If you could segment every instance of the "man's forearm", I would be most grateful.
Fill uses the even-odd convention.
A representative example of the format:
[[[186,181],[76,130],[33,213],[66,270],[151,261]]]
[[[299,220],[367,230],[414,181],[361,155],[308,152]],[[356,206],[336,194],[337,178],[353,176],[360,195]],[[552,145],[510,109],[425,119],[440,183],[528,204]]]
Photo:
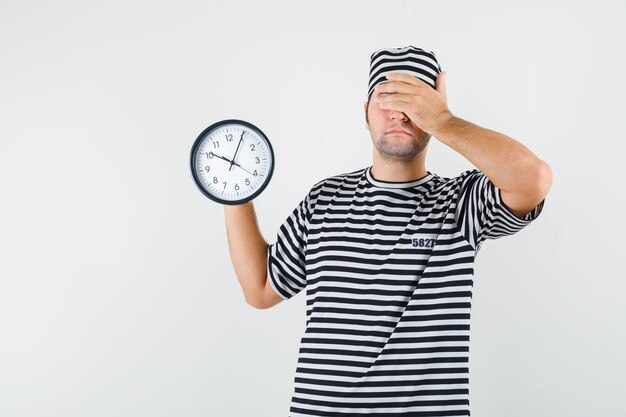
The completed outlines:
[[[464,156],[479,169],[499,188],[511,192],[538,189],[544,186],[545,170],[550,168],[546,164],[521,143],[501,133],[481,127],[455,116],[450,115],[432,131],[432,135]]]
[[[259,229],[252,201],[238,205],[224,205],[229,249],[233,266],[246,300],[250,304],[254,304],[257,297],[262,294],[265,283],[267,260],[267,243],[262,236]]]

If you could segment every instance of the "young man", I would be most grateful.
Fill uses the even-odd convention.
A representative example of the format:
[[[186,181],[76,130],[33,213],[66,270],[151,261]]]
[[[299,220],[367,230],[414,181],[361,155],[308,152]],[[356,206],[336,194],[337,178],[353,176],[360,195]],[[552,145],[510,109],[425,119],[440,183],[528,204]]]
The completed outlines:
[[[433,52],[410,46],[378,50],[371,55],[368,99],[364,105],[366,124],[373,140],[373,165],[358,170],[330,177],[316,183],[280,227],[275,244],[268,245],[259,234],[251,204],[225,207],[232,261],[248,303],[258,308],[269,308],[307,288],[307,326],[301,342],[289,416],[469,416],[469,334],[474,260],[483,242],[516,233],[536,219],[541,212],[552,181],[550,167],[520,143],[500,133],[480,127],[453,115],[447,107],[445,78]],[[454,178],[443,178],[425,169],[426,148],[432,136],[459,152],[479,169],[468,170]]]

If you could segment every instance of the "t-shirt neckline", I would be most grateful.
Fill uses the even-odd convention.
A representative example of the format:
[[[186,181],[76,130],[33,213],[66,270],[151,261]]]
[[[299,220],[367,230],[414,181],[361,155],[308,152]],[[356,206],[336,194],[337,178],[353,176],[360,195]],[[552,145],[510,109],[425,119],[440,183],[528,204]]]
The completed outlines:
[[[380,180],[374,178],[371,172],[372,166],[366,167],[365,175],[368,182],[372,185],[382,188],[411,188],[425,183],[432,179],[435,176],[429,171],[427,171],[428,174],[418,179],[410,181],[402,182],[397,182]]]

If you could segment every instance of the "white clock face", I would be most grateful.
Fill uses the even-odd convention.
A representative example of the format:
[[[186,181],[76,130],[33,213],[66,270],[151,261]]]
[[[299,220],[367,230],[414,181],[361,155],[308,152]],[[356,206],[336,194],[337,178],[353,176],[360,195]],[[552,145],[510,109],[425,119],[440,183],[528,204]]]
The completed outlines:
[[[192,167],[195,181],[202,192],[210,198],[224,204],[239,204],[253,199],[263,190],[269,181],[273,170],[274,159],[271,145],[264,134],[255,126],[243,121],[235,121],[231,119],[214,124],[206,129],[198,138],[192,149]]]

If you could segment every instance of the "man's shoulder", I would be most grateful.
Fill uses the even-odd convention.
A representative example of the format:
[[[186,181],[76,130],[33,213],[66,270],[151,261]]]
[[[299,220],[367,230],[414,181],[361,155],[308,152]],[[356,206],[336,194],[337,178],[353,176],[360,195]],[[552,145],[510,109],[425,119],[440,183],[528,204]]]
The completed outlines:
[[[429,179],[426,185],[427,189],[426,194],[426,198],[441,200],[450,200],[456,195],[460,194],[467,185],[481,179],[484,175],[479,169],[473,168],[461,172],[455,176],[445,176],[430,172],[433,177]]]
[[[453,182],[465,179],[469,177],[476,176],[485,175],[477,168],[471,168],[473,169],[468,169],[459,173],[458,175],[450,177],[440,176],[439,176],[435,174],[435,176],[443,182]]]
[[[434,182],[438,188],[443,188],[443,189],[456,186],[460,184],[469,180],[476,180],[484,177],[484,173],[476,168],[464,170],[457,175],[452,177],[440,176],[434,173]]]
[[[359,180],[366,171],[367,167],[366,167],[351,171],[339,173],[325,177],[315,183],[312,187],[312,189],[317,189],[326,186],[335,187],[340,185],[346,182],[354,182]]]

